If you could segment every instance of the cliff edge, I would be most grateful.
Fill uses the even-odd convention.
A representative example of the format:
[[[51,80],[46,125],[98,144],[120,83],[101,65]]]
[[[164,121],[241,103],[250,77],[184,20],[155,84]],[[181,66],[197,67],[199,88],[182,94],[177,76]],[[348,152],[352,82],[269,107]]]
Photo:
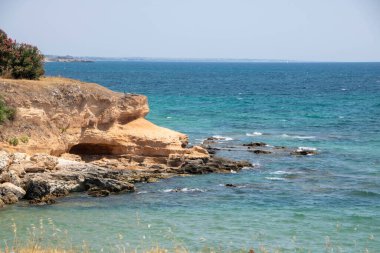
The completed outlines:
[[[87,83],[64,78],[44,78],[38,81],[0,79],[0,95],[7,106],[15,108],[16,112],[12,120],[5,121],[0,126],[0,207],[25,199],[34,204],[41,203],[54,203],[56,198],[64,196],[72,192],[86,192],[93,196],[106,196],[110,194],[135,190],[135,182],[154,182],[160,179],[178,175],[213,173],[226,173],[235,172],[252,164],[245,162],[237,162],[214,157],[201,147],[187,147],[188,137],[181,133],[155,125],[145,119],[149,109],[146,97],[141,95],[117,93],[93,83]]]
[[[117,93],[94,83],[87,83],[65,78],[53,78],[49,77],[37,81],[0,79],[0,93],[7,105],[17,109],[14,120],[0,127],[0,149],[11,151],[24,152],[29,154],[42,153],[59,156],[65,153],[80,155],[125,155],[143,157],[164,158],[163,162],[171,157],[191,156],[195,158],[207,158],[209,153],[200,147],[186,148],[188,139],[186,135],[158,126],[146,120],[145,116],[149,113],[147,98],[142,95]],[[10,144],[10,139],[28,139],[15,145]]]

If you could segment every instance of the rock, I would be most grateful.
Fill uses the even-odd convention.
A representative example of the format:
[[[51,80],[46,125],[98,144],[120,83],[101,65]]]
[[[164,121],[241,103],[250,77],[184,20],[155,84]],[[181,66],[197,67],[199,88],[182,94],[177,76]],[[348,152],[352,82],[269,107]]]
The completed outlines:
[[[18,202],[18,199],[16,195],[11,192],[8,192],[7,194],[0,197],[4,204],[13,204]]]
[[[11,163],[15,164],[19,164],[22,163],[26,161],[29,161],[30,157],[25,153],[16,152],[14,153],[13,154],[13,162]]]
[[[11,159],[9,153],[8,153],[4,151],[0,151],[0,174],[9,167],[10,163],[11,163]]]
[[[110,192],[107,190],[103,190],[95,188],[94,189],[90,189],[88,192],[88,195],[95,197],[105,197],[110,195]]]
[[[271,151],[263,150],[250,150],[248,151],[256,154],[271,154],[272,152]]]
[[[50,194],[51,194],[50,187],[49,183],[48,182],[44,180],[40,180],[36,179],[36,180],[33,179],[29,181],[26,186],[26,192],[25,199],[30,200],[42,200],[43,198],[44,197]]]
[[[317,154],[317,150],[315,148],[303,147],[299,147],[299,148],[295,150],[290,153],[292,155],[313,155]]]
[[[91,191],[93,189],[106,190],[110,192],[117,193],[123,191],[133,191],[135,190],[134,185],[127,182],[124,182],[113,179],[103,178],[86,178],[84,182],[85,188]]]
[[[41,167],[48,170],[53,170],[56,166],[58,163],[58,158],[56,157],[45,154],[36,154],[31,157],[30,160],[36,163]]]
[[[217,157],[211,157],[208,161],[198,160],[191,160],[187,161],[176,171],[181,173],[190,174],[198,174],[219,173],[229,173],[232,171],[240,171],[244,167],[250,167],[253,165],[246,161],[235,161],[223,158]]]
[[[23,170],[27,173],[41,173],[45,172],[46,169],[44,169],[46,168],[40,165],[32,165],[34,166],[27,167]]]
[[[208,153],[199,148],[187,148],[188,137],[183,134],[154,124],[145,119],[149,109],[146,96],[141,95],[118,93],[96,84],[91,84],[69,79],[48,77],[38,80],[23,80],[1,79],[0,86],[4,100],[10,106],[17,108],[16,118],[1,129],[0,142],[0,149],[36,154],[42,153],[58,156],[65,153],[75,154],[81,157],[91,155],[125,155],[145,157],[159,157],[166,161],[172,154],[184,157],[201,158],[208,158]],[[56,159],[47,155],[38,155],[31,158],[36,163],[47,170],[55,169]],[[20,133],[29,136],[29,142],[14,147],[9,145],[7,141],[11,137],[20,135]],[[40,172],[36,169],[30,169],[31,173]],[[5,92],[10,90],[14,92]]]
[[[13,170],[9,170],[5,172],[3,172],[0,176],[0,183],[9,182],[17,186],[20,186],[21,184],[21,180],[18,176],[16,172]]]
[[[149,177],[146,182],[149,183],[153,183],[158,182],[158,178],[154,177]]]
[[[26,193],[22,188],[15,185],[11,183],[7,182],[6,183],[0,184],[0,195],[8,195],[6,194],[11,193],[13,194],[19,199],[23,198]]]
[[[0,199],[0,208],[4,207],[5,205],[5,204],[1,198]]]
[[[236,185],[232,184],[225,184],[226,187],[230,187],[233,188],[238,187]]]
[[[243,146],[254,147],[262,147],[267,146],[267,144],[263,142],[250,142],[252,143],[244,144],[243,145]]]

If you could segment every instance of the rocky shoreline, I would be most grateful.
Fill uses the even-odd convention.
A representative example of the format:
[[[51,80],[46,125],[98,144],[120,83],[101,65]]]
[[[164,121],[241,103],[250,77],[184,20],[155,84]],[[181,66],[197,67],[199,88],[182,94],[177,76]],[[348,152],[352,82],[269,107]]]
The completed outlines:
[[[114,92],[99,85],[65,78],[44,78],[39,81],[0,79],[0,98],[16,112],[14,117],[0,125],[0,207],[26,199],[30,204],[52,204],[59,198],[74,192],[85,192],[92,196],[101,197],[124,192],[131,192],[135,190],[135,183],[144,182],[152,183],[161,179],[177,176],[212,173],[234,173],[245,167],[253,167],[248,161],[234,161],[214,156],[218,150],[238,150],[243,149],[256,155],[284,154],[297,155],[311,155],[317,152],[303,148],[291,149],[284,147],[275,147],[259,142],[246,144],[240,147],[224,147],[218,138],[210,137],[200,146],[188,146],[188,137],[184,134],[158,126],[144,118],[149,112],[147,97],[140,95]]]
[[[108,195],[136,191],[135,183],[144,182],[152,183],[162,179],[171,177],[195,174],[218,173],[227,173],[240,171],[244,167],[253,166],[247,162],[229,160],[212,156],[208,159],[204,160],[200,159],[190,160],[186,160],[176,167],[153,165],[149,167],[144,166],[131,168],[126,164],[124,169],[116,169],[111,167],[117,163],[121,167],[120,157],[104,157],[99,160],[95,160],[89,163],[70,160],[44,154],[38,154],[31,156],[24,153],[9,153],[5,151],[0,151],[0,207],[6,205],[13,204],[21,200],[27,200],[31,204],[54,204],[57,198],[65,196],[73,192],[85,192],[90,195],[96,197],[103,197]]]

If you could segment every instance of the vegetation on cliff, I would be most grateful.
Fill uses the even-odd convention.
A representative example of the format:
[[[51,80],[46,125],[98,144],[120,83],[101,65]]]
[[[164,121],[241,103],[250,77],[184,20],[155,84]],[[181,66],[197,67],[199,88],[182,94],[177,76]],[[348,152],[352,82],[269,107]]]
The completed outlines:
[[[0,75],[7,78],[22,79],[37,79],[44,74],[43,61],[44,57],[38,49],[37,47],[28,44],[22,43],[18,43],[14,40],[8,37],[6,33],[0,29]]]
[[[0,97],[0,123],[1,125],[4,121],[13,119],[13,118],[15,114],[15,109],[7,106],[1,96]]]

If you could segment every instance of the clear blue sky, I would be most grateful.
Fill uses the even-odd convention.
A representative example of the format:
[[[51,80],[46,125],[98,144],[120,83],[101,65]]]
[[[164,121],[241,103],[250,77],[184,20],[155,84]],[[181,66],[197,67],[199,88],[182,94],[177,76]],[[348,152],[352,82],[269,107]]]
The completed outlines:
[[[62,1],[46,0],[0,0],[0,27],[19,42],[26,42],[36,45],[46,54],[85,56],[130,57],[206,58],[235,58],[300,60],[309,61],[380,61],[380,0],[66,0]]]

